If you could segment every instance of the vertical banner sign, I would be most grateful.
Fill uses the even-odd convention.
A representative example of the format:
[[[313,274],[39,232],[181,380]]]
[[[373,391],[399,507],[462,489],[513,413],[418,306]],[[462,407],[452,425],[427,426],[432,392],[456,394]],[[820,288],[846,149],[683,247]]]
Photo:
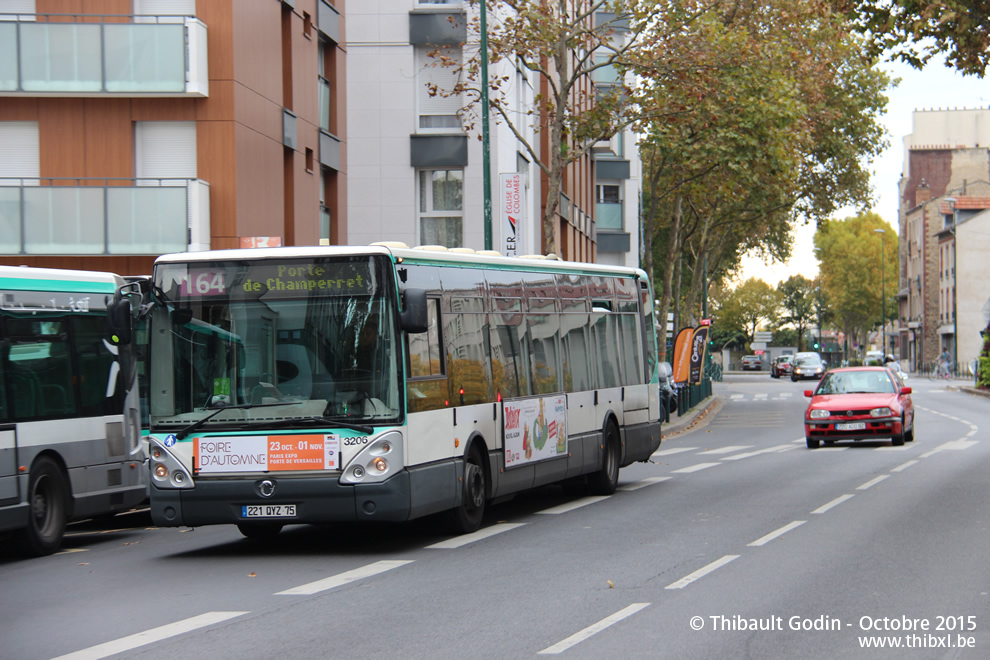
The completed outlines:
[[[695,385],[700,384],[703,371],[704,359],[707,345],[707,341],[709,326],[700,326],[694,330],[691,343],[690,366],[690,384]]]
[[[678,334],[674,344],[674,354],[672,367],[674,382],[680,384],[686,384],[689,379],[690,353],[692,343],[691,339],[694,332],[693,328],[684,328]]]
[[[523,216],[526,208],[523,178],[522,173],[500,173],[499,202],[502,241],[500,251],[507,256],[516,256],[523,253],[522,237],[523,223]]]

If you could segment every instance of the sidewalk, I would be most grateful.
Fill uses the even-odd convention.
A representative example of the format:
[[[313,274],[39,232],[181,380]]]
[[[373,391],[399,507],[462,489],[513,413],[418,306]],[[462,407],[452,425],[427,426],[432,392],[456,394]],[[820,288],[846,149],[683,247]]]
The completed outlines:
[[[675,436],[693,429],[709,421],[719,409],[723,402],[723,398],[717,394],[713,394],[700,402],[686,413],[680,416],[673,416],[669,422],[663,423],[661,428],[662,440],[666,440]]]
[[[980,396],[986,398],[990,398],[990,390],[982,390],[970,385],[969,386],[963,385],[948,385],[949,388],[973,395]]]

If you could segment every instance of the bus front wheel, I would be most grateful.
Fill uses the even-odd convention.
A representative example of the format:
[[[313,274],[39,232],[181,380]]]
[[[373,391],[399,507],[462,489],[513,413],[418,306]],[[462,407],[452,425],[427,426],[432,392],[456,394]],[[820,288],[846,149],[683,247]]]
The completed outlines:
[[[487,478],[483,463],[483,454],[476,444],[466,458],[464,466],[461,503],[446,513],[446,526],[456,533],[472,533],[480,528],[485,510],[487,495]]]
[[[58,464],[49,457],[41,457],[32,465],[28,488],[28,524],[19,534],[19,545],[23,554],[30,556],[41,556],[51,554],[61,546],[68,518],[68,486],[63,472]]]
[[[588,480],[589,490],[595,495],[610,495],[614,493],[617,487],[621,456],[621,452],[618,429],[613,422],[608,422],[604,430],[602,439],[603,447],[602,465],[599,471],[589,475]]]

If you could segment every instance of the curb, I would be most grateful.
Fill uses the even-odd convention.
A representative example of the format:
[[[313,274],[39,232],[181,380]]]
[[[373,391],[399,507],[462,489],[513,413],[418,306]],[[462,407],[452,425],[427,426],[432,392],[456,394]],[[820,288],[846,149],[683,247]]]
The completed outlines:
[[[973,395],[982,397],[986,398],[990,398],[990,390],[982,390],[975,387],[965,386],[958,386],[952,388],[959,391]]]
[[[662,425],[661,430],[661,443],[665,440],[690,431],[707,422],[721,406],[724,398],[717,394],[713,394],[700,402],[683,416]]]

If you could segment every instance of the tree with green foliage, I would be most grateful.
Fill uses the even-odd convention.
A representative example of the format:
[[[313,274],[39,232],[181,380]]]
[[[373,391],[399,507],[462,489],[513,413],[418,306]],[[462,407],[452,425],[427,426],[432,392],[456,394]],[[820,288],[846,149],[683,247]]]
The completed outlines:
[[[778,0],[758,4],[714,3],[719,9],[694,23],[697,32],[686,36],[705,65],[692,75],[672,76],[662,69],[655,73],[647,66],[634,70],[643,83],[644,107],[664,110],[659,118],[645,117],[638,126],[644,135],[641,152],[644,164],[643,227],[645,254],[644,266],[655,278],[663,312],[683,299],[686,317],[697,317],[703,288],[728,274],[746,251],[757,250],[770,259],[786,259],[790,249],[790,232],[798,217],[821,222],[841,206],[869,199],[869,174],[864,164],[886,144],[876,116],[886,103],[883,93],[890,80],[875,66],[877,60],[863,57],[860,40],[848,34],[842,21],[818,0]],[[675,263],[679,274],[682,263],[689,285],[674,287]],[[654,250],[653,241],[661,242],[661,250]]]
[[[886,54],[892,59],[904,61],[919,69],[936,53],[945,54],[948,65],[964,73],[983,77],[990,61],[990,4],[968,0],[834,0],[835,7],[849,18],[852,26],[868,37],[870,50],[875,55]]]
[[[718,323],[740,327],[745,331],[747,341],[752,341],[758,328],[773,328],[778,321],[781,301],[779,292],[761,279],[749,278],[730,292],[723,306],[725,319],[720,315]]]
[[[899,269],[897,236],[892,227],[876,213],[868,212],[842,220],[833,220],[822,224],[813,239],[819,251],[823,292],[828,301],[828,309],[838,327],[861,345],[865,344],[868,331],[897,316],[897,286]],[[876,229],[882,229],[886,232],[882,238]],[[881,297],[886,292],[886,301]]]

